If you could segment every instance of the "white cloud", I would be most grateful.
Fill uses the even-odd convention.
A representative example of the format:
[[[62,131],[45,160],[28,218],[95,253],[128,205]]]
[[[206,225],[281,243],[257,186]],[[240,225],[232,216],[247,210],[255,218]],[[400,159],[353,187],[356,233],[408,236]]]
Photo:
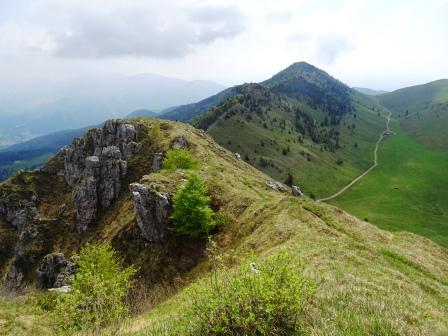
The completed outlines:
[[[0,71],[4,80],[21,76],[29,81],[44,77],[55,78],[83,73],[100,72],[140,73],[149,72],[188,79],[211,79],[229,84],[262,80],[293,62],[303,60],[313,63],[351,85],[367,86],[371,83],[378,88],[391,88],[448,76],[448,26],[445,21],[448,14],[447,0],[398,0],[393,2],[384,0],[277,0],[132,0],[34,0],[0,1]]]

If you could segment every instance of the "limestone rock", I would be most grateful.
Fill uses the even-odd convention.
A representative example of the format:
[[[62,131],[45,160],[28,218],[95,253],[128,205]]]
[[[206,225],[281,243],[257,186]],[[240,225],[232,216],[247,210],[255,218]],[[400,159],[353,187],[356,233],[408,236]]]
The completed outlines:
[[[17,229],[20,236],[25,229],[26,229],[27,225],[33,221],[37,216],[37,208],[38,198],[36,194],[26,195],[27,196],[21,195],[22,199],[17,199],[5,191],[0,190],[0,215],[4,216],[7,222]]]
[[[172,148],[186,148],[188,147],[188,143],[185,137],[183,136],[178,136],[174,138],[172,142]]]
[[[265,182],[266,186],[274,190],[282,192],[286,192],[288,191],[288,187],[284,184],[276,181],[269,180]]]
[[[83,179],[78,182],[75,186],[72,192],[72,198],[74,206],[76,210],[78,222],[78,232],[84,232],[87,230],[88,226],[96,217],[98,210],[97,180],[92,176]]]
[[[304,195],[298,186],[292,186],[292,195],[298,197],[303,197]]]
[[[37,286],[39,289],[58,288],[67,285],[69,281],[69,277],[75,273],[76,268],[75,264],[65,258],[63,253],[52,253],[44,257],[40,266],[37,271]]]
[[[159,153],[155,153],[153,160],[152,170],[153,172],[157,172],[161,170],[162,169],[163,159],[163,153],[161,152],[157,152]]]
[[[13,291],[17,290],[21,287],[23,282],[24,276],[21,270],[14,264],[12,265],[11,265],[5,277],[4,282],[6,289]]]
[[[171,208],[171,203],[168,196],[158,192],[138,183],[132,183],[130,186],[130,190],[132,194],[137,223],[145,240],[152,242],[160,242],[165,238],[168,224],[168,219]]]
[[[237,160],[241,160],[241,155],[239,153],[235,153],[235,157]]]
[[[90,223],[97,218],[98,213],[102,210],[109,208],[119,195],[122,184],[122,180],[127,174],[127,159],[131,157],[138,146],[136,142],[137,134],[134,126],[119,120],[107,120],[102,129],[98,128],[91,129],[81,138],[75,138],[71,145],[64,147],[65,158],[64,162],[66,183],[73,188],[72,197],[78,220],[78,231],[83,232],[87,230]]]

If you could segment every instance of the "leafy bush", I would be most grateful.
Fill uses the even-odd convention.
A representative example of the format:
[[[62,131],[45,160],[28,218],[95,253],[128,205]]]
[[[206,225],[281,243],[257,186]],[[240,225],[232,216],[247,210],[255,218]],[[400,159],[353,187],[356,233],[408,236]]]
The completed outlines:
[[[167,151],[165,158],[163,162],[163,168],[168,170],[183,169],[196,169],[198,165],[197,159],[193,156],[189,150],[182,148],[174,148]]]
[[[124,302],[125,296],[132,285],[131,276],[137,271],[132,267],[121,269],[120,260],[110,244],[88,245],[81,250],[77,263],[79,268],[72,282],[72,291],[66,294],[61,294],[55,310],[56,327],[60,333],[70,334],[77,331],[88,330],[98,334],[101,328],[115,326],[127,315],[128,309]]]
[[[191,310],[187,315],[191,320],[189,334],[194,335],[218,335],[222,336],[251,335],[284,335],[299,334],[301,313],[307,299],[312,292],[312,288],[291,265],[291,259],[285,253],[267,259],[257,267],[247,261],[236,269],[219,271],[191,289],[190,297],[192,301]]]
[[[206,188],[202,180],[196,175],[192,175],[188,180],[185,185],[180,188],[175,194],[173,198],[173,212],[170,218],[173,223],[172,230],[179,234],[198,238],[207,236],[217,225],[220,221],[215,221],[213,212],[209,205],[210,203],[210,199],[206,194]]]

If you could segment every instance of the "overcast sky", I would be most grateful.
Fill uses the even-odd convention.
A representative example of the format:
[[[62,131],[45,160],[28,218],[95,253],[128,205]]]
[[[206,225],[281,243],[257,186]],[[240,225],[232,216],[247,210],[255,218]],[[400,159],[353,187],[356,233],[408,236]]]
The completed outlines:
[[[370,0],[321,1],[305,0],[221,0],[204,1],[182,0],[0,0],[0,80],[35,85],[46,79],[57,80],[82,75],[94,75],[98,73],[119,73],[126,74],[153,73],[183,79],[208,79],[227,85],[263,80],[294,62],[304,60],[317,66],[350,85],[389,90],[404,86],[422,83],[441,78],[448,78],[448,0]]]

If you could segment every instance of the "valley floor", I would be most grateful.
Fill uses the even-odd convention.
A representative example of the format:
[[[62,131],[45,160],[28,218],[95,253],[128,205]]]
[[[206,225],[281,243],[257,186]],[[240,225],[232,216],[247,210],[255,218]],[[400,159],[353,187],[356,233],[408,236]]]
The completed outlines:
[[[382,228],[394,231],[404,230],[419,234],[430,238],[444,247],[448,247],[448,190],[446,186],[448,182],[448,153],[431,149],[420,144],[406,134],[393,121],[392,126],[395,135],[385,139],[380,146],[378,167],[348,190],[330,202],[345,210]]]

